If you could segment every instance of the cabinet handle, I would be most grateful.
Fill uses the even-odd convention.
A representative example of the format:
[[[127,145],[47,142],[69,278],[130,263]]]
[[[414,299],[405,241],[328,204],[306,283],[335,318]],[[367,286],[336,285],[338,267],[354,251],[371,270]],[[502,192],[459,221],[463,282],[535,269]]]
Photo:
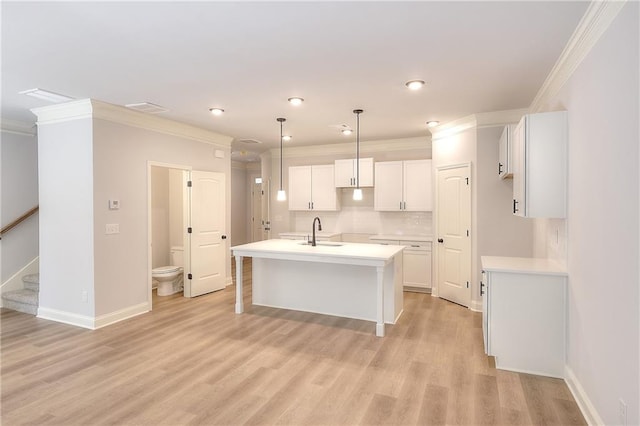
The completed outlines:
[[[419,248],[420,246],[421,245],[416,245],[412,244],[411,247]]]
[[[399,210],[402,210],[402,201],[400,201],[399,206]]]
[[[485,285],[482,281],[480,282],[481,286],[481,290],[480,292],[481,296],[485,294],[484,290],[483,290]]]
[[[312,211],[314,207],[314,203],[312,202],[311,202],[311,207]]]
[[[499,176],[502,172],[503,163],[502,165],[502,163],[499,163],[498,172]]]
[[[406,210],[406,202],[403,202],[403,209]]]
[[[519,211],[518,210],[517,206],[518,202],[516,199],[513,199],[513,212],[514,214]]]

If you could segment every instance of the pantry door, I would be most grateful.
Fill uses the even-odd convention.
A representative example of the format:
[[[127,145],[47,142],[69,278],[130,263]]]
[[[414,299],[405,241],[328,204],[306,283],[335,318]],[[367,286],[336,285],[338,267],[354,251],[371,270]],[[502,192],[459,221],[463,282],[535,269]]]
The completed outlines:
[[[189,264],[186,268],[184,292],[185,297],[193,297],[223,289],[226,283],[227,244],[225,230],[226,225],[225,204],[225,173],[198,171],[192,171],[190,182],[190,226],[189,235],[191,251]]]
[[[468,307],[471,300],[471,291],[470,286],[471,272],[471,191],[470,164],[437,168],[437,207],[436,230],[437,242],[436,246],[438,261],[437,265],[438,271],[438,296],[461,305]]]

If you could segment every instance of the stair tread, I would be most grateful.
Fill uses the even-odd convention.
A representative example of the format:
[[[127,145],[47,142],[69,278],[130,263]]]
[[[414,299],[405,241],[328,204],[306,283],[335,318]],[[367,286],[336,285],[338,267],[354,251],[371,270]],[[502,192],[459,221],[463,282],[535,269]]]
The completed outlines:
[[[27,289],[22,289],[20,290],[9,291],[2,294],[2,299],[36,306],[38,305],[38,292],[33,290]]]
[[[22,281],[25,283],[28,283],[39,284],[39,273],[34,273],[36,274],[29,274],[22,277]]]

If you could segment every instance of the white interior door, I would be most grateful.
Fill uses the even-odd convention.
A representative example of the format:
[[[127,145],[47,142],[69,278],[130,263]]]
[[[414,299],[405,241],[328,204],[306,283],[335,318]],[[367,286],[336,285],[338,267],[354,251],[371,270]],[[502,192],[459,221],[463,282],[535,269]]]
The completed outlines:
[[[252,232],[252,242],[264,240],[263,239],[264,222],[262,216],[262,200],[263,198],[262,181],[256,182],[256,178],[253,176],[251,185],[252,201],[252,206],[251,210],[252,214],[251,220]]]
[[[437,184],[437,225],[438,275],[438,296],[464,306],[469,306],[471,297],[470,286],[471,264],[471,208],[470,169],[469,165],[438,169]]]
[[[185,297],[194,297],[225,288],[226,278],[226,258],[227,254],[225,228],[226,224],[225,211],[225,173],[214,172],[192,171],[191,176],[191,240],[190,244],[191,250],[189,274],[191,274],[191,279],[185,280]]]

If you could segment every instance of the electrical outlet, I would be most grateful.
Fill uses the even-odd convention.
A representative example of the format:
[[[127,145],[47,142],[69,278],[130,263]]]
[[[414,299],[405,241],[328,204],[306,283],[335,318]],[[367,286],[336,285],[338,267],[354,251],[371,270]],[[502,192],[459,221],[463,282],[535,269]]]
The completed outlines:
[[[622,426],[626,426],[627,424],[627,406],[623,399],[621,397],[619,400],[619,424]]]

